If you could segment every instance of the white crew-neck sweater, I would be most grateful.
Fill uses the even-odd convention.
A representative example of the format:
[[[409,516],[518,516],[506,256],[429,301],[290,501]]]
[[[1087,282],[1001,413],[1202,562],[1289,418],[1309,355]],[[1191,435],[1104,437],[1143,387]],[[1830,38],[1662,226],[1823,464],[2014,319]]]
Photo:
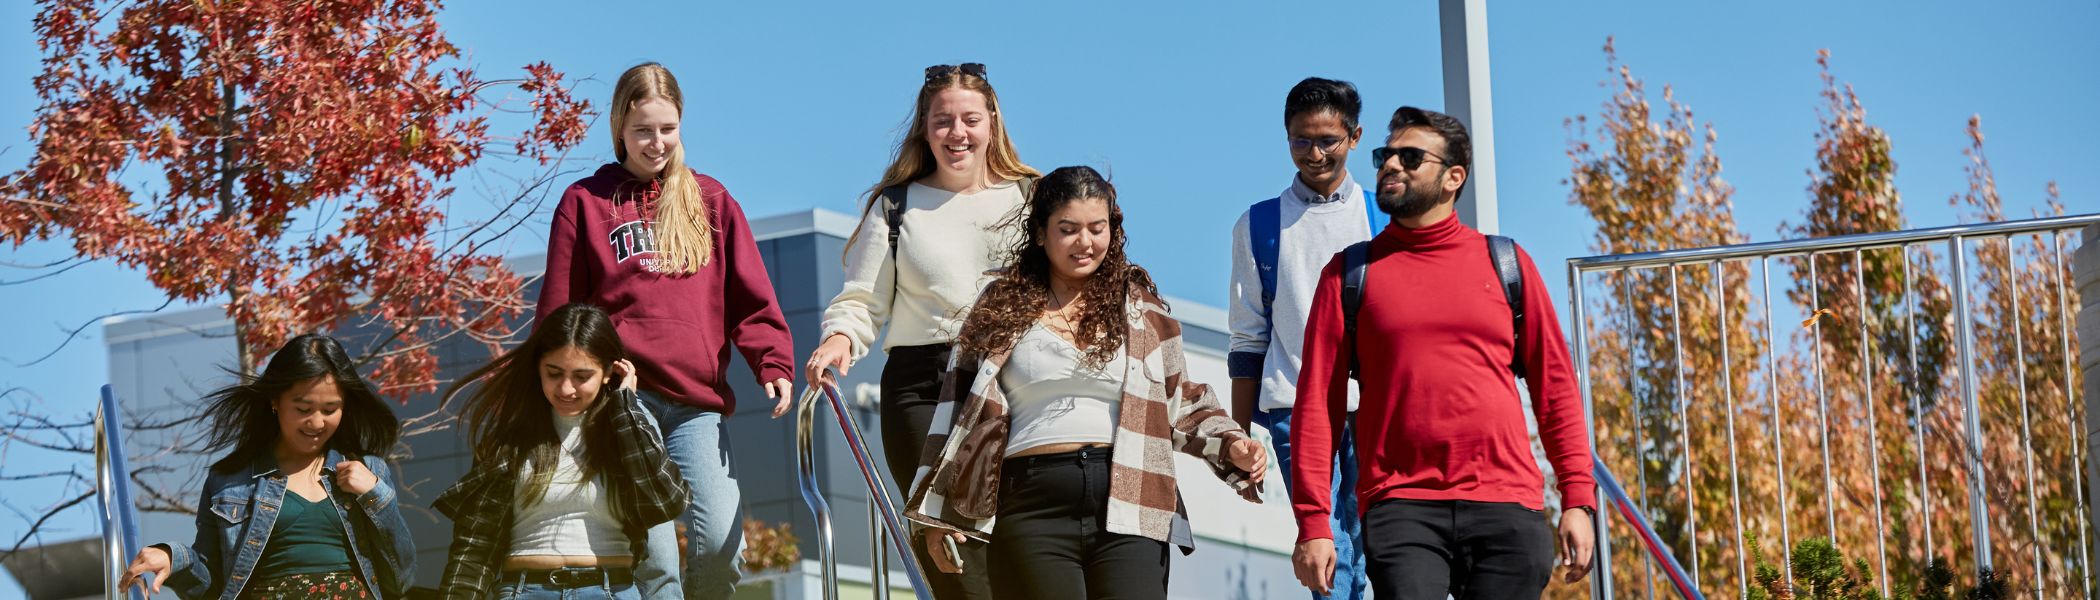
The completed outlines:
[[[847,249],[844,286],[824,313],[821,339],[843,333],[851,342],[854,361],[868,354],[885,324],[889,327],[882,348],[953,343],[968,308],[993,277],[990,271],[1002,267],[1016,235],[1000,226],[1025,206],[1018,183],[1007,181],[971,194],[957,194],[918,183],[909,184],[895,261],[888,246],[888,226],[879,195],[872,210],[865,211],[852,245]]]

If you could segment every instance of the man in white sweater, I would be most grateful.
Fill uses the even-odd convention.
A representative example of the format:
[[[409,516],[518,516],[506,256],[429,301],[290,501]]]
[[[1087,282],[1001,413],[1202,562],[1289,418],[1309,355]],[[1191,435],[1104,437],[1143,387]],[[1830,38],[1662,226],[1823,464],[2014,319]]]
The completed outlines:
[[[1289,425],[1296,394],[1305,326],[1321,271],[1336,253],[1375,234],[1385,219],[1344,167],[1363,134],[1358,122],[1362,104],[1356,88],[1346,82],[1314,77],[1299,82],[1287,96],[1284,116],[1289,151],[1297,172],[1279,196],[1255,204],[1239,220],[1233,230],[1233,266],[1228,305],[1232,332],[1228,360],[1233,415],[1243,428],[1253,424],[1269,429],[1286,486],[1290,481]],[[1338,560],[1329,594],[1314,597],[1359,600],[1366,585],[1355,498],[1355,458],[1352,444],[1339,444],[1333,527]],[[1356,409],[1356,390],[1350,389],[1350,411]]]

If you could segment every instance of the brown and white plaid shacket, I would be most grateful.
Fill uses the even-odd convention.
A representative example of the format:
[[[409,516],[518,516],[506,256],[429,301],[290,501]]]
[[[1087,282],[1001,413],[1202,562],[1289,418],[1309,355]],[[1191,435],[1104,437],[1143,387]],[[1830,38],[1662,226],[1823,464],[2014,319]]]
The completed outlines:
[[[1188,380],[1179,325],[1159,299],[1138,291],[1131,294],[1125,352],[1129,355],[1114,441],[1106,527],[1109,532],[1142,536],[1193,550],[1193,539],[1176,485],[1174,451],[1201,458],[1219,478],[1250,501],[1259,502],[1257,488],[1229,461],[1228,444],[1249,435],[1235,424],[1207,385]],[[978,538],[988,538],[996,519],[1001,468],[1008,440],[1009,412],[998,374],[1013,352],[1010,348],[980,359],[957,352],[949,369],[907,505],[906,516],[919,524],[939,524]]]

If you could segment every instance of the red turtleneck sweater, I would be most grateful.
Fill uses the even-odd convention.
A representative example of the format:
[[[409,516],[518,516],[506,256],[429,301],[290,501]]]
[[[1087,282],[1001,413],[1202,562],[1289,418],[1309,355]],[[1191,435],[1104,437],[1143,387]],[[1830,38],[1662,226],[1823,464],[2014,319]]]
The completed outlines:
[[[1355,347],[1345,343],[1339,254],[1323,269],[1308,321],[1292,431],[1294,508],[1300,527],[1299,541],[1330,537],[1332,455],[1347,407],[1348,366],[1353,352],[1361,355],[1362,398],[1354,419],[1359,471],[1358,506],[1365,508],[1386,499],[1451,500],[1517,503],[1535,510],[1543,508],[1543,478],[1533,454],[1515,381],[1508,369],[1514,347],[1511,313],[1482,234],[1453,217],[1416,230],[1395,223],[1372,239]],[[1520,253],[1527,316],[1521,340],[1528,385],[1547,457],[1556,471],[1562,508],[1594,507],[1595,486],[1581,398],[1552,303],[1528,254]]]

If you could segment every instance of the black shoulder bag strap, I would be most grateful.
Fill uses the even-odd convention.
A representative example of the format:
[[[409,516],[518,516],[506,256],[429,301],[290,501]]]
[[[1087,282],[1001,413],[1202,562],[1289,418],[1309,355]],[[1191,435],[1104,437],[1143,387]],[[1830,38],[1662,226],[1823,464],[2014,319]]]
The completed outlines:
[[[1349,372],[1352,378],[1357,378],[1361,367],[1356,345],[1357,319],[1363,302],[1364,290],[1367,274],[1369,241],[1354,243],[1343,251],[1342,296],[1345,324],[1345,342],[1351,350],[1351,361]]]
[[[1512,317],[1513,329],[1513,342],[1521,340],[1525,327],[1523,282],[1516,244],[1511,238],[1497,235],[1487,235],[1487,240],[1491,260],[1502,285]],[[1515,343],[1512,350],[1512,361],[1509,366],[1512,373],[1520,379],[1526,376],[1523,366],[1521,343]]]

